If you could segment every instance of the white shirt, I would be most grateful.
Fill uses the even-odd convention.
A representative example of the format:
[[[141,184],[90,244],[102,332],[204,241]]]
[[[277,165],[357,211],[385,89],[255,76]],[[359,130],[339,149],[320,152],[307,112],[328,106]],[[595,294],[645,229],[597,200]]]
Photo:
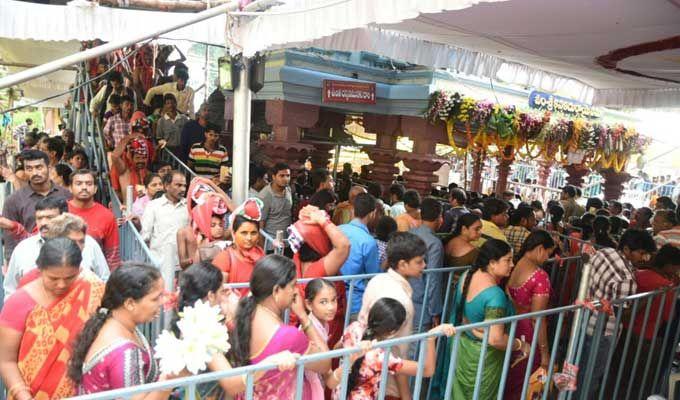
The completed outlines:
[[[37,268],[36,263],[41,247],[44,243],[44,239],[38,234],[27,238],[18,243],[12,254],[4,280],[3,286],[5,299],[15,292],[22,277],[29,272]],[[110,272],[106,259],[99,245],[94,238],[86,234],[84,247],[82,251],[82,260],[80,265],[81,269],[88,269],[95,273],[99,278],[105,281],[109,278]]]
[[[149,243],[149,248],[156,259],[160,264],[162,274],[174,275],[174,271],[179,265],[179,261],[177,245],[177,231],[182,228],[188,225],[190,221],[187,206],[186,199],[181,199],[178,203],[174,204],[164,195],[163,196],[148,203],[142,217],[142,230],[141,235],[144,240]]]

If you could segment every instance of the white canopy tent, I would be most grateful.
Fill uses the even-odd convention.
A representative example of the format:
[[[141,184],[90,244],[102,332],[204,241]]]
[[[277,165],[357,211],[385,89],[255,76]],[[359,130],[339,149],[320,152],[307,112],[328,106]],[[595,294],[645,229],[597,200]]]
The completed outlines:
[[[283,4],[262,13],[234,13],[242,17],[241,25],[234,31],[232,50],[248,56],[263,50],[297,46],[315,46],[339,50],[363,50],[414,63],[439,68],[449,68],[465,73],[534,87],[553,92],[567,90],[575,98],[598,105],[618,107],[680,107],[680,36],[680,6],[676,1],[660,0],[516,0],[487,2],[467,0],[288,0]],[[598,57],[608,57],[609,64],[618,61],[616,69],[608,69],[597,63]]]

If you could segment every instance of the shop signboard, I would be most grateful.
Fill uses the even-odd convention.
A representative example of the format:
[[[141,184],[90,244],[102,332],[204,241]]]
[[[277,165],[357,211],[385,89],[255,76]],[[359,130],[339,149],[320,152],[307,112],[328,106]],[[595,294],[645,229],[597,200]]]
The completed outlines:
[[[323,80],[323,103],[347,103],[372,104],[376,104],[376,84],[374,83],[347,81],[331,80]]]
[[[601,115],[600,111],[593,107],[577,101],[543,92],[537,91],[532,91],[529,96],[529,106],[532,108],[553,112],[557,112],[577,117],[594,119],[595,118],[599,118]]]

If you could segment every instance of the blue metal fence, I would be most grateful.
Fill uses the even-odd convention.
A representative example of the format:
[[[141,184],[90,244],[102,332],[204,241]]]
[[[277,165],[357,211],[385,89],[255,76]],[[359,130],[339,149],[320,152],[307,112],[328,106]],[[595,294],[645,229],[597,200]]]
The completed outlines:
[[[547,382],[542,391],[541,398],[576,398],[573,392],[558,392],[552,383],[553,369],[562,361],[577,365],[589,373],[595,369],[593,348],[597,350],[597,342],[601,339],[606,313],[598,313],[593,317],[597,319],[594,341],[595,345],[586,353],[584,346],[586,321],[592,316],[590,310],[581,305],[570,305],[542,311],[507,317],[495,320],[458,326],[454,335],[444,398],[450,399],[458,361],[458,350],[462,334],[482,331],[480,360],[484,359],[486,349],[488,345],[491,327],[500,324],[509,325],[509,337],[499,381],[497,398],[502,399],[507,380],[511,357],[511,349],[518,322],[528,320],[533,322],[537,332],[543,319],[556,321],[550,354]],[[680,339],[680,330],[672,325],[678,321],[676,309],[677,298],[680,293],[680,286],[672,289],[645,293],[614,301],[613,305],[616,310],[617,327],[626,333],[618,336],[625,339],[624,358],[629,348],[635,357],[632,368],[627,365],[612,365],[615,345],[610,345],[605,372],[617,373],[614,390],[626,389],[623,395],[606,391],[607,377],[603,380],[605,386],[601,386],[596,397],[587,397],[584,393],[593,383],[593,374],[588,374],[582,383],[581,398],[618,399],[629,399],[632,391],[635,373],[644,362],[645,367],[642,377],[643,384],[649,377],[649,390],[636,394],[635,399],[653,393],[665,393],[667,377],[672,363],[672,357],[662,357],[655,361],[652,353],[642,354],[642,341],[632,350],[630,338],[635,335],[629,324],[625,326],[621,324],[624,308],[633,310],[631,319],[635,318],[637,306],[642,300],[650,304],[656,299],[665,300],[668,295],[673,297],[671,320],[666,323],[658,354],[671,354]],[[245,399],[253,399],[254,374],[258,371],[273,370],[278,366],[270,364],[257,364],[225,371],[213,372],[189,377],[78,397],[77,400],[97,400],[123,398],[159,390],[175,388],[186,388],[185,393],[194,393],[197,384],[208,382],[213,382],[225,377],[244,376],[247,387]],[[342,398],[346,398],[350,354],[360,352],[356,347],[314,354],[301,357],[296,364],[297,371],[296,398],[301,398],[304,366],[309,363],[325,359],[341,359],[343,370],[341,388]],[[403,344],[421,343],[418,359],[419,366],[412,393],[413,399],[430,398],[430,391],[424,394],[424,350],[423,341],[434,335],[429,333],[422,333],[404,337],[382,341],[373,346],[389,352],[392,347]],[[565,357],[560,347],[562,326],[567,318],[577,318],[578,342],[572,355]],[[485,368],[483,361],[478,364],[473,399],[478,399]],[[384,364],[381,372],[379,400],[384,398],[387,378],[387,369]],[[526,372],[522,386],[522,399],[527,395],[530,372]],[[657,314],[653,320],[655,332],[661,332],[661,317]],[[529,360],[537,353],[537,341],[535,336],[530,349]],[[642,332],[648,323],[650,306],[646,306]],[[602,306],[596,301],[593,306]],[[579,318],[576,311],[582,311]]]

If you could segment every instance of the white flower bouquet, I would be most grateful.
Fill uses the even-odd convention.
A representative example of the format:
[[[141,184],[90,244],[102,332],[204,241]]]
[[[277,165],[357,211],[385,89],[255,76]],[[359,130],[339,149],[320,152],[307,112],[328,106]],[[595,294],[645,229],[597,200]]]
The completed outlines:
[[[215,354],[227,352],[230,348],[228,332],[223,322],[224,316],[220,313],[220,306],[212,306],[208,303],[198,300],[193,307],[185,307],[179,315],[181,319],[176,323],[181,334],[179,339],[174,333],[164,330],[157,339],[155,349],[155,358],[159,359],[160,368],[162,373],[176,375],[185,369],[194,375],[206,369],[207,365]]]

